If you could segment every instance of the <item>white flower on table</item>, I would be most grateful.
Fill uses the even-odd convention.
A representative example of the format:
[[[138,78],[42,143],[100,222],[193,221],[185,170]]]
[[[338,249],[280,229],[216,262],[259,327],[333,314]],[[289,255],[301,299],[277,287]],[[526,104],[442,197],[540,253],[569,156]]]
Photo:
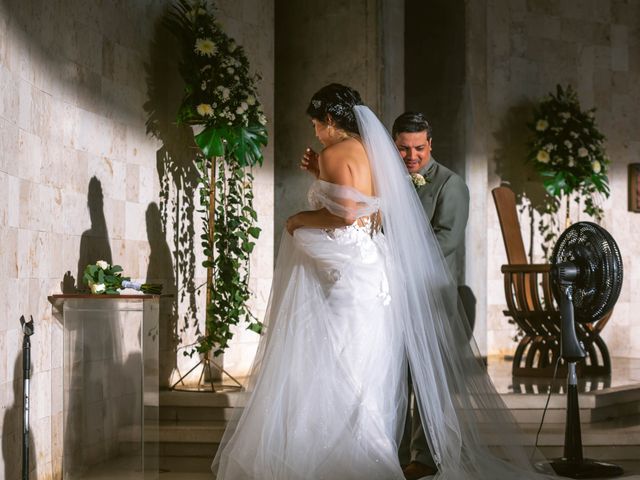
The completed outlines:
[[[105,284],[102,283],[98,284],[93,283],[90,287],[93,294],[97,294],[105,291]]]
[[[96,262],[96,266],[103,270],[105,270],[109,268],[109,263],[103,260],[99,260]]]

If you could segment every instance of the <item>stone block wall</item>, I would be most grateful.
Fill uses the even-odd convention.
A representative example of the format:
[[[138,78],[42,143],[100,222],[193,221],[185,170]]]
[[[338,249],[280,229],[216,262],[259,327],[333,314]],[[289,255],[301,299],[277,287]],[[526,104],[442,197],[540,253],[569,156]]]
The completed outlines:
[[[175,47],[160,26],[160,19],[170,1],[94,2],[67,0],[60,2],[0,0],[0,427],[2,431],[1,479],[18,479],[20,463],[21,413],[22,386],[20,314],[33,315],[37,329],[32,339],[33,365],[31,423],[34,455],[32,479],[60,478],[62,437],[62,379],[51,373],[62,366],[60,329],[46,296],[73,288],[86,264],[102,258],[122,265],[131,278],[161,280],[180,300],[176,317],[163,330],[164,374],[168,379],[176,365],[175,347],[192,341],[202,316],[196,314],[188,329],[183,329],[183,318],[202,305],[204,295],[179,297],[187,276],[197,286],[204,277],[199,249],[175,235],[181,205],[175,205],[172,180],[166,176],[167,159],[189,160],[188,135],[176,128],[172,118],[182,90],[175,69]],[[219,2],[219,17],[226,30],[245,46],[252,66],[264,76],[259,88],[269,121],[273,120],[273,3],[256,0],[241,2]],[[265,167],[256,171],[256,205],[263,230],[252,264],[253,307],[258,316],[263,315],[270,285],[273,244],[273,162],[271,145],[266,151]],[[236,346],[228,356],[230,368],[242,370],[252,355],[241,353],[243,348],[254,349],[257,339],[241,331]],[[191,267],[180,269],[178,258],[189,254]],[[182,217],[181,221],[193,222],[193,230],[198,233],[197,217]],[[192,359],[178,365],[188,367]]]
[[[474,188],[479,205],[486,204],[486,217],[473,219],[477,234],[479,223],[486,221],[486,244],[481,245],[480,258],[487,258],[486,277],[478,276],[487,286],[488,353],[512,352],[514,345],[510,338],[514,332],[501,313],[505,306],[500,265],[507,260],[490,191],[502,181],[509,181],[517,193],[536,191],[540,182],[535,173],[523,167],[527,132],[525,124],[530,118],[533,105],[547,93],[555,90],[555,84],[573,84],[584,108],[597,107],[596,121],[607,140],[606,148],[612,161],[610,173],[611,198],[604,203],[605,215],[603,226],[614,236],[622,251],[626,277],[623,290],[613,316],[603,333],[612,355],[640,357],[640,327],[632,313],[640,307],[640,296],[637,292],[639,243],[640,215],[627,212],[627,164],[638,162],[640,147],[640,40],[640,3],[621,0],[568,0],[554,1],[532,0],[488,0],[483,7],[473,6],[476,10],[485,9],[471,25],[469,36],[476,35],[483,43],[487,59],[479,67],[487,76],[471,88],[480,106],[471,117],[480,132],[486,155],[474,160],[486,166],[487,180]],[[521,220],[526,249],[530,242],[529,218],[523,214]]]

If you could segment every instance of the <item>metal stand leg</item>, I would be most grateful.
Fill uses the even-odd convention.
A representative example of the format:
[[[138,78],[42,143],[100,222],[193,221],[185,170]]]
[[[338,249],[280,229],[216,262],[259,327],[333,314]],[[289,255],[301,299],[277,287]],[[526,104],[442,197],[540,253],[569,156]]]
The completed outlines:
[[[588,478],[607,478],[619,476],[624,473],[623,469],[617,465],[583,458],[583,449],[582,445],[577,384],[576,362],[568,362],[567,397],[567,415],[565,431],[564,457],[550,461],[549,466],[560,476],[579,479]]]
[[[22,452],[22,480],[29,480],[29,472],[30,468],[29,461],[29,437],[30,433],[29,428],[30,388],[30,365],[31,367],[30,351],[31,347],[30,342],[30,336],[34,334],[33,318],[31,317],[30,321],[26,322],[24,316],[21,316],[20,320],[23,332],[23,423]]]
[[[186,373],[179,378],[170,388],[172,390],[185,390],[192,391],[192,389],[186,388],[176,388],[178,384],[182,384],[184,387],[184,379],[195,370],[202,365],[202,372],[198,381],[198,387],[203,384],[204,376],[206,370],[209,374],[209,382],[211,392],[217,392],[213,381],[212,366],[218,371],[230,378],[234,383],[236,385],[224,386],[223,389],[227,389],[240,390],[243,385],[222,367],[218,365],[210,358],[209,353],[206,353],[201,360]],[[199,388],[194,391],[209,391],[208,388],[204,390]]]

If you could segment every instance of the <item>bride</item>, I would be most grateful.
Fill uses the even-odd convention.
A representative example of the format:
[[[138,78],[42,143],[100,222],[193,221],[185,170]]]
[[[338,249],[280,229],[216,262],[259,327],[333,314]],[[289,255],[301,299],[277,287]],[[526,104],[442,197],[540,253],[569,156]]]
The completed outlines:
[[[533,467],[526,442],[468,342],[467,325],[457,306],[456,288],[396,147],[382,124],[353,89],[333,83],[315,93],[307,110],[324,150],[320,153],[315,180],[308,194],[311,209],[289,217],[280,249],[262,338],[246,391],[246,402],[228,426],[212,467],[218,479],[303,480],[381,480],[404,479],[397,453],[407,408],[407,372],[410,367],[425,432],[438,470],[435,479],[517,479],[540,478]]]

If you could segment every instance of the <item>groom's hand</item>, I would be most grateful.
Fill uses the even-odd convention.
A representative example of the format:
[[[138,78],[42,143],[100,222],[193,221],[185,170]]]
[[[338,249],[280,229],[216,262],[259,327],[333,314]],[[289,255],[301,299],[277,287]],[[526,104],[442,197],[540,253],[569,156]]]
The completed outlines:
[[[301,169],[306,170],[313,174],[316,178],[319,177],[318,153],[309,147],[305,151],[305,152],[301,160],[300,167]]]

